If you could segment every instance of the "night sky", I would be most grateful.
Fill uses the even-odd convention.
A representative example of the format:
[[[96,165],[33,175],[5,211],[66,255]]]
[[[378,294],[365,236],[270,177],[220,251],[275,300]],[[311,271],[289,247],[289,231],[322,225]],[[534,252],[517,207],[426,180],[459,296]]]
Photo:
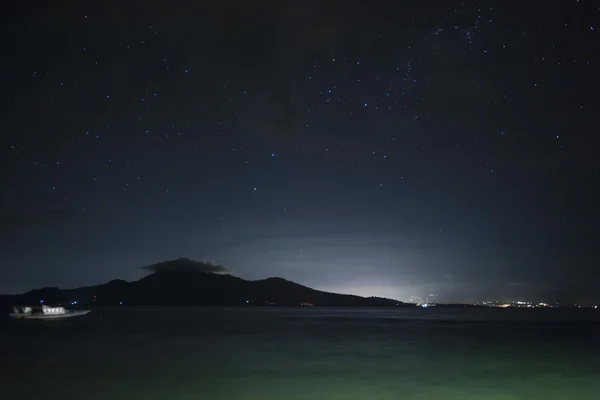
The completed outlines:
[[[598,116],[600,77],[600,7],[596,1],[414,1],[277,1],[161,2],[12,2],[1,14],[0,237],[0,293],[16,293],[44,286],[73,287],[144,276],[141,266],[179,257],[217,261],[247,280],[278,276],[319,289],[408,300],[411,296],[437,293],[443,301],[505,300],[598,301],[600,216]]]

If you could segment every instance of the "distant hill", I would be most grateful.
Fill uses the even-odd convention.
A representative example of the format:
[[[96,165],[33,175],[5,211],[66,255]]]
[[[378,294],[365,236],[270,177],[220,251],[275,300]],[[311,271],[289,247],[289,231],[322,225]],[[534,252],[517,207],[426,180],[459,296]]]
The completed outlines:
[[[117,305],[122,304],[134,306],[172,306],[181,305],[226,306],[248,305],[295,306],[305,305],[351,307],[370,307],[403,306],[408,304],[391,299],[330,293],[309,288],[282,278],[271,278],[253,281],[245,280],[225,273],[226,269],[220,265],[181,258],[176,260],[168,261],[142,268],[152,273],[139,280],[130,282],[122,280],[113,280],[104,284],[73,289],[45,288],[35,290],[19,295],[0,296],[0,304],[4,306],[16,304],[39,304],[41,299],[47,304],[69,304],[74,301],[82,305]]]

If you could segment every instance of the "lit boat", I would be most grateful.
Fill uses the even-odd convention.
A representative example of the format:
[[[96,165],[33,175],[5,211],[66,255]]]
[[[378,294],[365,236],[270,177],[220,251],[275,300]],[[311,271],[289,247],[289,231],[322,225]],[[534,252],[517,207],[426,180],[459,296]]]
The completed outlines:
[[[85,315],[91,312],[91,310],[68,310],[63,307],[51,307],[44,305],[39,307],[16,306],[12,308],[14,312],[9,314],[9,317],[15,319],[41,319],[46,320],[71,318]]]

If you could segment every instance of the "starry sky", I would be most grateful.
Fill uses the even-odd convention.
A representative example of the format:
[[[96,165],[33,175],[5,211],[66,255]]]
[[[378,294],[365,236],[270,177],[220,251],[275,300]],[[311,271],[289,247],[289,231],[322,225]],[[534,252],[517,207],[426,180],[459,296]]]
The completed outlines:
[[[0,207],[0,293],[16,293],[44,286],[74,287],[143,276],[142,266],[180,256],[221,262],[235,275],[248,279],[278,276],[324,290],[401,299],[435,292],[443,302],[514,299],[549,301],[596,301],[599,296],[595,279],[599,260],[599,148],[597,140],[600,8],[595,1],[234,1],[213,2],[12,2],[0,17],[1,64]]]

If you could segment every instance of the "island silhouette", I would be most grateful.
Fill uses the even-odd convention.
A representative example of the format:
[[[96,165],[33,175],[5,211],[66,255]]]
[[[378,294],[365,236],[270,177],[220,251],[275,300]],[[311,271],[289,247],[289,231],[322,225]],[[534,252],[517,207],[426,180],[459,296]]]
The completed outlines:
[[[313,289],[282,278],[276,277],[251,281],[230,275],[225,267],[211,262],[190,260],[186,257],[141,267],[150,273],[137,281],[128,281],[117,279],[99,285],[69,289],[62,289],[55,287],[48,287],[17,295],[0,295],[0,306],[5,307],[16,304],[33,305],[38,304],[42,301],[47,304],[112,306],[117,305],[142,306],[318,306],[341,307],[394,307],[411,305],[393,299],[332,293]]]

